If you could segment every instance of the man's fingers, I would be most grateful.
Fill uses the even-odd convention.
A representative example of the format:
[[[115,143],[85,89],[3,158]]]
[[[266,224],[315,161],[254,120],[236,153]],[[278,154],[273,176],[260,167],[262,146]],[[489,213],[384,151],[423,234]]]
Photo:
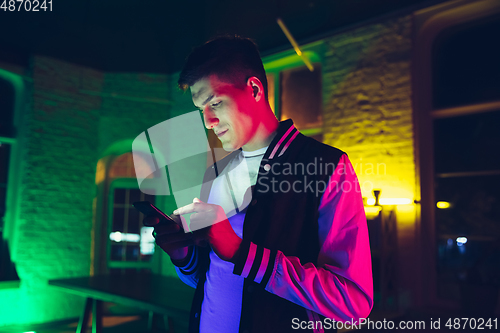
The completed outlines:
[[[198,200],[198,201],[192,203],[185,206],[179,208],[174,211],[173,214],[178,215],[182,215],[202,211],[207,209],[205,208],[207,204],[202,202]]]
[[[182,225],[182,217],[178,215],[172,214],[168,216],[173,219],[178,225]]]

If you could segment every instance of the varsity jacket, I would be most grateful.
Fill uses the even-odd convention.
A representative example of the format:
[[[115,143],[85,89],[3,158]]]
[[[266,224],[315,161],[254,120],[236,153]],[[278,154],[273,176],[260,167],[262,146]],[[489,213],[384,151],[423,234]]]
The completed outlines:
[[[355,323],[367,317],[373,305],[373,290],[371,260],[366,220],[358,182],[353,169],[345,153],[301,134],[290,119],[280,123],[276,135],[262,159],[256,184],[253,188],[251,203],[247,206],[243,229],[243,241],[232,273],[245,277],[239,333],[295,332],[299,329],[312,332],[335,331],[335,321]],[[199,332],[200,319],[206,273],[210,264],[209,257],[210,247],[192,246],[185,260],[173,262],[181,279],[196,288],[190,315],[189,332]],[[213,181],[239,151],[230,154],[207,170],[199,199],[207,201]]]

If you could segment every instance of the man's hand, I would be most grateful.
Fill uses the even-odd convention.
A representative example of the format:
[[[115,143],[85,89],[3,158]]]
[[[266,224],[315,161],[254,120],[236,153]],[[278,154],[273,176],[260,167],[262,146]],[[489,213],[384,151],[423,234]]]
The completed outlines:
[[[192,233],[186,233],[182,230],[181,217],[177,215],[170,215],[177,223],[171,222],[160,222],[159,218],[151,216],[148,216],[142,221],[145,226],[155,227],[153,234],[158,245],[174,260],[181,260],[185,258],[188,252],[188,246],[195,244]]]
[[[195,197],[192,204],[181,207],[174,211],[174,214],[179,216],[185,214],[194,213],[190,216],[191,226],[195,227],[196,225],[203,226],[209,226],[192,233],[197,241],[205,239],[209,242],[213,250],[222,260],[234,262],[234,260],[241,244],[242,240],[234,231],[229,222],[222,207],[218,205],[205,203]]]

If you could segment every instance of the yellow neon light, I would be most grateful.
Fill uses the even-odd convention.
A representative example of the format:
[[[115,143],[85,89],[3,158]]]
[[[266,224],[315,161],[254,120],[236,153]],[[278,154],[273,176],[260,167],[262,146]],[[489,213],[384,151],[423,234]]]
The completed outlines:
[[[413,202],[411,199],[407,198],[380,198],[379,200],[379,204],[382,205],[407,205],[412,203]],[[370,198],[368,199],[367,200],[367,206],[371,206],[375,205],[375,200],[374,198]]]
[[[408,198],[381,198],[379,201],[381,206],[382,205],[404,205],[411,204],[412,202],[412,200]]]
[[[101,182],[105,180],[106,172],[105,164],[103,160],[101,159],[97,162],[96,173],[95,184],[97,185],[101,183]]]
[[[449,202],[443,201],[438,201],[436,204],[437,208],[442,209],[446,209],[451,207],[451,204]]]
[[[284,23],[281,19],[282,18],[278,18],[277,21],[278,24],[289,41],[292,45],[295,51],[302,59],[306,65],[308,69],[312,72],[314,69],[313,65],[311,63],[307,57],[301,51],[299,46],[290,32]]]

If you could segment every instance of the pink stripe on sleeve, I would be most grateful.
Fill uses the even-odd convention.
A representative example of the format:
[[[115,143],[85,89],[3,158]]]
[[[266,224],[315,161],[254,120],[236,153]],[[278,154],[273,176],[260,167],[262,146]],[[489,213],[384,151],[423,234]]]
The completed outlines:
[[[263,251],[263,257],[258,271],[256,275],[255,282],[260,283],[262,280],[266,271],[266,269],[268,265],[270,254],[270,250],[266,248],[264,248]]]
[[[250,243],[250,246],[248,256],[245,263],[241,276],[245,278],[247,277],[250,271],[254,261],[256,253],[257,246],[253,243]]]

